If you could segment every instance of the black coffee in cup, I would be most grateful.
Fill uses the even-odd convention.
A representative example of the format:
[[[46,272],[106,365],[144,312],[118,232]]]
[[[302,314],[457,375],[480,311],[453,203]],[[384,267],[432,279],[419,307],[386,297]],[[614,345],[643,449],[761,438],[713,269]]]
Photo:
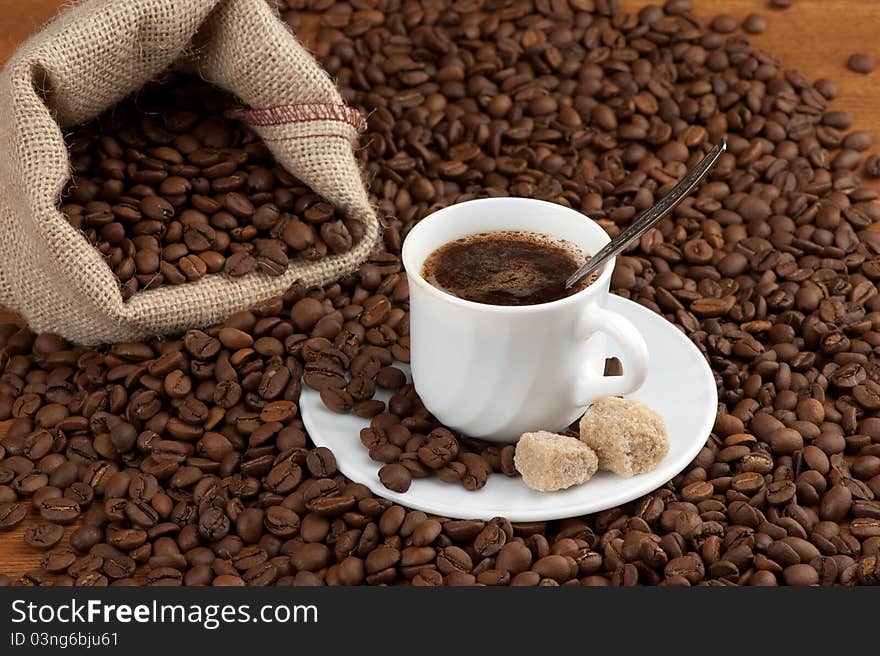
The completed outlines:
[[[465,300],[486,304],[508,306],[522,306],[546,303],[570,296],[590,284],[596,276],[589,277],[571,289],[565,289],[565,281],[586,261],[586,256],[573,244],[544,234],[521,231],[496,231],[470,235],[443,245],[430,254],[423,265],[422,276],[432,285]]]

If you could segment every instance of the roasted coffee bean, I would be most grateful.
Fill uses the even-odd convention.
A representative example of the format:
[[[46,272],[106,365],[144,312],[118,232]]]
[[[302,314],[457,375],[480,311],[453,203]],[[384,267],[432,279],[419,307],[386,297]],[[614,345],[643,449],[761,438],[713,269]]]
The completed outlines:
[[[41,567],[49,573],[63,573],[76,561],[76,554],[71,550],[64,548],[59,548],[48,551],[43,557],[41,561]]]
[[[326,388],[320,391],[321,400],[327,408],[334,412],[345,414],[351,411],[354,406],[354,398],[347,390],[336,388]]]
[[[420,461],[426,466],[432,469],[438,469],[446,465],[457,457],[459,453],[459,443],[451,432],[443,428],[438,428],[431,432],[427,437],[423,446],[418,449],[418,456]]]
[[[92,526],[86,525],[75,529],[71,534],[69,540],[71,545],[77,552],[85,553],[89,551],[92,547],[100,542],[104,537],[103,531],[97,526]]]
[[[11,530],[20,524],[27,517],[27,505],[23,503],[10,502],[0,503],[0,531],[7,531]]]
[[[281,506],[274,506],[267,509],[264,518],[264,522],[266,529],[276,536],[287,539],[296,535],[300,529],[300,519],[296,512],[288,508]]]
[[[324,567],[328,563],[332,553],[326,545],[319,543],[309,543],[302,545],[291,554],[291,563],[295,570],[300,571],[314,572]]]
[[[750,34],[760,34],[764,32],[768,26],[765,18],[758,14],[749,14],[744,20],[742,24],[742,30]]]
[[[57,498],[53,499],[47,499],[40,504],[39,511],[42,518],[50,522],[55,522],[61,524],[68,524],[75,521],[80,512],[80,504],[73,500],[64,498]]]
[[[695,584],[701,580],[705,574],[704,565],[701,559],[694,555],[688,555],[675,558],[669,561],[664,568],[664,572],[667,579],[679,576],[691,584]]]
[[[380,369],[375,378],[376,383],[380,388],[396,390],[402,387],[406,382],[406,378],[402,371],[394,367],[389,366]]]
[[[184,344],[188,352],[194,357],[200,360],[205,360],[214,357],[219,351],[221,347],[221,343],[215,338],[200,330],[191,330],[184,336]]]
[[[412,542],[414,546],[421,547],[430,545],[435,541],[442,531],[442,526],[439,521],[429,519],[420,523],[415,529],[412,534]]]
[[[493,556],[499,552],[505,544],[507,540],[507,536],[497,522],[489,522],[483,530],[477,536],[474,541],[474,549],[479,556],[486,557]]]
[[[819,584],[819,575],[815,569],[809,565],[805,564],[794,564],[784,569],[782,574],[784,580],[787,585],[796,586],[807,586]]]
[[[504,545],[497,554],[496,559],[496,567],[508,572],[514,576],[527,571],[531,565],[533,557],[531,551],[521,542],[513,542]]]
[[[573,560],[560,555],[548,555],[538,560],[532,565],[531,570],[539,574],[542,578],[551,580],[561,584],[575,576],[577,569]]]
[[[123,554],[114,554],[105,555],[102,571],[109,579],[120,580],[125,579],[134,575],[137,564],[134,559]]]
[[[410,470],[403,466],[398,464],[388,464],[379,469],[379,479],[385,487],[393,491],[400,493],[407,491],[411,485],[412,477]]]
[[[160,567],[150,571],[147,575],[145,583],[149,586],[178,586],[182,584],[183,575],[179,570],[169,567]]]
[[[847,61],[847,67],[851,70],[858,73],[867,74],[873,71],[876,65],[874,60],[870,55],[863,53],[855,53],[850,55]]]
[[[330,450],[324,447],[319,447],[308,453],[306,460],[306,464],[309,471],[316,478],[330,477],[336,473],[336,462],[335,458]]]
[[[822,496],[819,511],[820,517],[824,520],[839,522],[843,520],[848,514],[852,504],[852,493],[845,485],[836,485],[832,487]]]
[[[736,18],[728,14],[721,14],[712,19],[709,26],[713,31],[725,34],[733,32],[737,29],[737,22]]]
[[[64,534],[64,529],[61,525],[48,522],[41,522],[27,529],[24,536],[24,542],[29,546],[38,549],[50,549],[58,544],[61,540]]]
[[[245,544],[256,544],[259,540],[262,534],[263,525],[265,514],[263,510],[259,508],[245,508],[238,513],[237,517],[234,517],[235,525],[235,531]]]
[[[213,541],[221,539],[226,536],[230,528],[230,520],[220,508],[210,508],[200,515],[198,523],[199,533],[206,539]]]

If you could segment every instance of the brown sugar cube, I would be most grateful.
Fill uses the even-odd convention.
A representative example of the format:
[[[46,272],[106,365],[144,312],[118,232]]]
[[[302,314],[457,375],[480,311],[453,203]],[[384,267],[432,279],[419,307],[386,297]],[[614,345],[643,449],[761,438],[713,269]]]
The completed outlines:
[[[581,484],[590,479],[597,469],[598,461],[596,453],[584,443],[573,437],[556,434],[545,431],[524,433],[516,445],[514,464],[528,487],[541,492],[547,492],[565,489],[572,486]]]
[[[638,400],[613,397],[605,397],[595,402],[586,412],[580,422],[580,440],[598,453],[599,469],[610,471],[624,477],[630,477],[650,471],[665,457],[669,449],[667,433],[663,420],[657,412]]]

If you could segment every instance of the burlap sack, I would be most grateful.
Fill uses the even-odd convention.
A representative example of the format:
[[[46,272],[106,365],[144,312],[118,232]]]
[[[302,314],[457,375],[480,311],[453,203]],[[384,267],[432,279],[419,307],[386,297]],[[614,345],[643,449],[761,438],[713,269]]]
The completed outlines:
[[[364,126],[364,117],[344,104],[332,81],[263,0],[88,0],[65,11],[21,46],[0,75],[0,303],[22,314],[35,331],[53,331],[73,341],[86,344],[134,340],[216,323],[231,313],[283,292],[299,278],[307,285],[321,285],[354,270],[376,245],[380,231],[377,218],[365,192],[352,144]],[[116,279],[99,254],[58,210],[60,193],[70,173],[61,127],[88,121],[172,65],[181,64],[236,95],[253,110],[242,115],[266,141],[280,163],[352,219],[364,222],[364,237],[350,252],[310,263],[292,262],[287,272],[277,278],[257,272],[235,280],[218,273],[196,282],[139,292],[124,303]]]

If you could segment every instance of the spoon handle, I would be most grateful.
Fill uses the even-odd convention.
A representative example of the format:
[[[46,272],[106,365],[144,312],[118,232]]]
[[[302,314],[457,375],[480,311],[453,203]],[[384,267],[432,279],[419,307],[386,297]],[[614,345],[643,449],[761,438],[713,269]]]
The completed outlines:
[[[706,176],[719,157],[726,150],[727,140],[723,138],[698,164],[658,202],[642,214],[623,231],[595,254],[566,281],[565,288],[569,289],[585,277],[600,267],[609,259],[619,254],[646,232],[680,203]]]

